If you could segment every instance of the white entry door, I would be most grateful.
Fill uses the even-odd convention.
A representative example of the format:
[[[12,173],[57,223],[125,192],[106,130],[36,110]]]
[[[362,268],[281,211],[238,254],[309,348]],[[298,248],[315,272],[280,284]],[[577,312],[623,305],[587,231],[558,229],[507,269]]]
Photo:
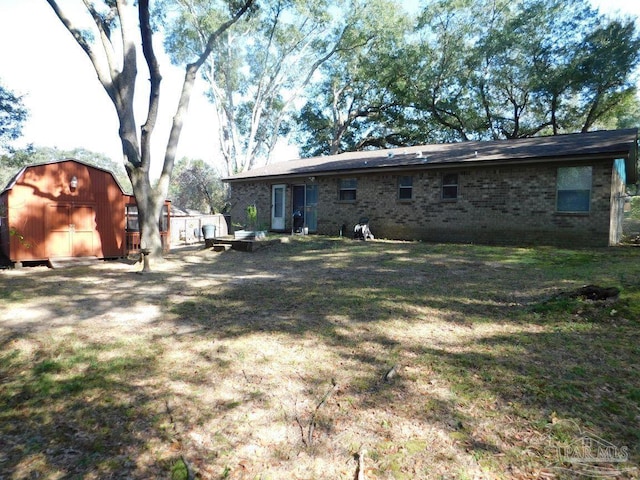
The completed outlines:
[[[285,230],[285,197],[286,185],[272,185],[272,201],[271,230]]]

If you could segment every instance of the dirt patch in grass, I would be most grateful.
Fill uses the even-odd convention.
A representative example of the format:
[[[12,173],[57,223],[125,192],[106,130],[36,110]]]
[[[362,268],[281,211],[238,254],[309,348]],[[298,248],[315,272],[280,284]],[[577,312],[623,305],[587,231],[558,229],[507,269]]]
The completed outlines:
[[[59,270],[40,268],[4,271],[0,275],[0,478],[301,478],[353,479],[360,459],[366,478],[573,478],[584,465],[613,469],[630,479],[638,477],[640,404],[639,249],[631,248],[574,251],[545,248],[510,248],[298,237],[251,253],[195,249],[173,252],[148,275],[139,275],[140,266],[117,262]],[[577,463],[566,460],[576,444],[588,438],[605,440],[620,456]],[[621,289],[613,302],[595,302],[558,295],[588,283]]]

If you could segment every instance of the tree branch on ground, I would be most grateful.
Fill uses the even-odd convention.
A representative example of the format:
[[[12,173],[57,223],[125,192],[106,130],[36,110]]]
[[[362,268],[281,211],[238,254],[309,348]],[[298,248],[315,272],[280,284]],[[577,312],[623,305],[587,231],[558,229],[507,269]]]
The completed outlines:
[[[306,425],[302,421],[296,411],[295,416],[295,420],[300,430],[301,438],[303,445],[308,448],[312,447],[314,440],[314,434],[317,424],[319,411],[326,402],[335,391],[338,385],[336,381],[332,379],[332,385],[325,393],[315,407]]]

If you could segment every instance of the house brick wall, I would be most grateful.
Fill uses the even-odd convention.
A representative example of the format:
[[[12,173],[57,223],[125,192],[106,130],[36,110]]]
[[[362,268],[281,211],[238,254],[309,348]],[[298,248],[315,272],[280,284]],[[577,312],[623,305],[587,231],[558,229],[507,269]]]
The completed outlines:
[[[568,214],[556,213],[556,177],[559,164],[547,165],[476,167],[458,169],[405,171],[396,173],[371,173],[335,176],[319,176],[315,178],[319,190],[318,213],[318,234],[338,235],[344,225],[349,236],[360,217],[368,217],[372,232],[379,238],[418,240],[441,242],[470,242],[494,244],[530,244],[606,246],[614,239],[610,234],[612,219],[611,201],[621,182],[616,178],[612,160],[593,163],[591,202],[589,214]],[[271,185],[287,183],[287,212],[291,211],[290,199],[291,185],[302,183],[308,178],[289,179],[285,182],[271,182],[257,181],[231,184],[232,221],[243,217],[246,205],[256,203],[260,217],[269,224]],[[458,173],[458,198],[454,200],[442,200],[442,176],[446,173]],[[358,178],[356,201],[340,201],[338,195],[340,178]],[[413,176],[413,197],[410,201],[398,200],[398,176]],[[291,228],[289,217],[287,229]]]
[[[237,225],[247,225],[246,210],[247,206],[254,205],[257,207],[257,221],[258,225],[265,225],[269,226],[271,221],[271,188],[272,182],[256,181],[254,182],[247,182],[240,184],[232,184],[231,189],[231,208],[229,212],[231,216],[232,229],[237,230],[241,228]]]

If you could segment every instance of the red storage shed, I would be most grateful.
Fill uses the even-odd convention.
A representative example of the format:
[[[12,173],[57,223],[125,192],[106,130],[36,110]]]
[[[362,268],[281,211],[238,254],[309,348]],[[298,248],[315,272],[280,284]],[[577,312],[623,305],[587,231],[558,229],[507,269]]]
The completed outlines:
[[[19,171],[0,194],[0,247],[3,253],[11,262],[42,261],[58,258],[85,257],[110,258],[121,257],[139,250],[139,234],[137,230],[137,210],[134,197],[126,194],[111,172],[73,159],[26,166]],[[169,249],[168,218],[168,201],[164,209],[166,218],[161,219],[161,227],[167,225],[162,234],[165,249]]]

